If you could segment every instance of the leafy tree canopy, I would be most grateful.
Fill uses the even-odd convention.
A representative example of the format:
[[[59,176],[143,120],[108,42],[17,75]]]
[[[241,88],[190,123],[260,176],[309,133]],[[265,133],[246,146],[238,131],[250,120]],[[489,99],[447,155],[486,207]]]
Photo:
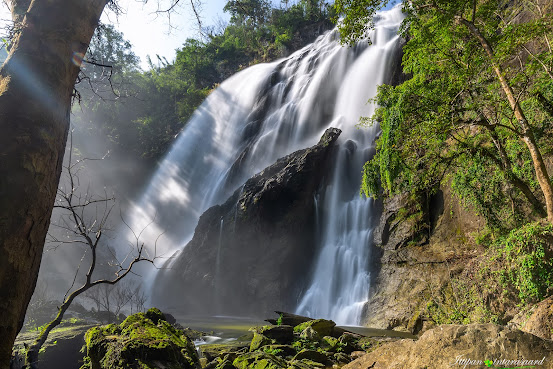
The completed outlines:
[[[454,190],[464,202],[486,218],[492,228],[498,230],[510,228],[533,217],[541,217],[550,212],[547,186],[552,184],[549,177],[540,181],[540,160],[546,163],[550,159],[553,109],[553,80],[551,72],[553,65],[550,41],[553,36],[553,25],[549,2],[488,0],[476,1],[439,1],[415,0],[404,5],[406,18],[402,32],[406,41],[402,66],[408,78],[399,86],[381,86],[375,100],[380,106],[373,117],[364,119],[365,124],[379,123],[382,130],[375,157],[365,165],[362,191],[366,196],[389,195],[404,191],[434,191],[443,180],[451,181]],[[340,27],[346,41],[356,40],[366,32],[366,19],[388,2],[340,0],[335,2],[337,11],[345,15]]]

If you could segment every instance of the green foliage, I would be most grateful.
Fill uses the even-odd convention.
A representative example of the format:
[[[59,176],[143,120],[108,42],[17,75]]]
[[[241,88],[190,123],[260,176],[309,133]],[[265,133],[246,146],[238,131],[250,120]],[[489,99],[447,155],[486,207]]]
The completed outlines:
[[[319,347],[319,342],[310,340],[308,339],[300,338],[296,338],[292,343],[292,347],[297,350],[296,351],[300,352],[300,351],[305,349],[310,350],[317,350]]]
[[[511,231],[508,235],[489,241],[486,251],[467,266],[463,273],[452,278],[445,286],[438,290],[429,287],[429,301],[425,311],[429,318],[439,324],[465,324],[474,322],[487,323],[505,323],[514,315],[513,311],[523,311],[552,294],[550,287],[553,283],[553,225],[542,221],[527,224]]]
[[[553,285],[553,225],[541,222],[527,224],[519,229],[513,230],[508,236],[497,241],[492,247],[490,252],[496,255],[495,261],[504,266],[500,276],[504,282],[511,285],[515,288],[522,303],[530,303],[539,301],[548,296],[548,288]]]
[[[282,325],[283,321],[283,314],[281,314],[283,313],[279,314],[279,319],[278,317],[276,324],[277,322],[277,326],[278,326]]]
[[[344,43],[352,44],[356,41],[365,37],[368,30],[374,26],[373,17],[376,11],[383,9],[391,1],[373,0],[336,0],[334,4],[337,14],[334,18],[334,21],[338,21],[340,16],[343,17],[338,26]]]
[[[283,352],[283,350],[278,348],[274,348],[269,345],[270,346],[264,346],[263,349],[264,352],[275,356],[281,356],[281,355]]]
[[[408,40],[404,48],[403,70],[410,77],[398,86],[381,86],[375,99],[379,107],[373,117],[364,119],[361,124],[379,123],[382,133],[377,143],[377,154],[364,166],[361,193],[367,196],[392,195],[403,192],[417,193],[431,191],[445,181],[451,181],[454,192],[465,205],[484,217],[493,231],[500,234],[519,226],[528,220],[544,216],[544,206],[540,202],[539,188],[524,133],[516,120],[492,66],[500,63],[530,123],[538,145],[544,154],[550,151],[553,112],[551,108],[553,55],[546,45],[548,37],[552,37],[553,21],[549,15],[532,14],[533,9],[524,3],[505,8],[499,0],[479,2],[474,10],[471,2],[418,0],[403,4],[406,17],[402,34]],[[387,1],[363,1],[341,0],[334,3],[339,13],[344,15],[341,30],[345,41],[357,39],[366,31],[366,20]],[[474,21],[482,35],[490,42],[494,55],[490,57],[479,41],[464,24],[458,21],[460,17]],[[532,57],[511,62],[528,49],[532,40]],[[530,19],[523,23],[510,21],[522,11]]]

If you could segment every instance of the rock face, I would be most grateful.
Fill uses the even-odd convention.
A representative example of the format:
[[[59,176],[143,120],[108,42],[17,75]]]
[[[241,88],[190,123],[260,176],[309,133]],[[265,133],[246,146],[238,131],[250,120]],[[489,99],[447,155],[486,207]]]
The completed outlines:
[[[425,332],[417,341],[411,340],[403,340],[385,344],[380,347],[345,366],[344,369],[363,369],[372,368],[376,369],[401,368],[409,369],[414,368],[481,368],[487,366],[485,361],[492,360],[491,367],[520,367],[553,368],[553,341],[542,339],[528,333],[492,324],[472,324],[470,325],[444,325]],[[537,362],[511,362],[511,360],[531,360]]]
[[[433,294],[438,293],[454,274],[460,272],[469,260],[478,253],[473,242],[467,242],[475,231],[482,229],[484,223],[481,218],[469,212],[454,199],[448,187],[445,187],[434,196],[422,196],[414,202],[402,194],[385,200],[382,206],[380,223],[374,231],[374,240],[376,248],[371,296],[364,310],[364,325],[377,328],[402,330],[417,333],[428,328],[423,313]]]
[[[536,307],[534,311],[528,320],[524,325],[522,329],[527,332],[531,333],[539,337],[547,339],[553,340],[553,296],[550,297],[540,302]]]
[[[152,298],[157,305],[191,314],[213,314],[218,313],[263,316],[276,309],[293,310],[305,278],[308,278],[315,250],[314,237],[314,194],[321,185],[333,152],[333,146],[341,131],[330,127],[325,133],[318,144],[310,148],[298,151],[280,159],[274,164],[251,178],[222,205],[213,206],[201,216],[192,239],[168,269],[158,274]]]

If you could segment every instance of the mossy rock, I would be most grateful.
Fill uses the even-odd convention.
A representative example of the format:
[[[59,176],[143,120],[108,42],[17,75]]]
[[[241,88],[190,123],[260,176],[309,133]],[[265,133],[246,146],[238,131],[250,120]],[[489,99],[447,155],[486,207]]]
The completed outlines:
[[[254,336],[251,342],[249,351],[252,352],[260,349],[262,346],[269,345],[275,342],[264,335],[260,333],[254,332]]]
[[[308,326],[301,332],[300,337],[300,338],[311,341],[317,342],[321,341],[322,338],[320,334],[312,328],[313,327]]]
[[[305,329],[309,327],[319,334],[321,337],[326,336],[333,336],[333,330],[336,325],[336,323],[330,320],[320,319],[312,320],[300,324],[294,327],[294,332],[300,333],[304,331]]]
[[[250,342],[238,341],[233,341],[228,343],[220,344],[207,344],[199,346],[199,350],[200,354],[206,358],[209,362],[217,358],[222,358],[226,355],[231,353],[240,352],[244,352],[250,347]]]
[[[351,334],[345,333],[343,334],[342,334],[338,340],[338,342],[341,348],[344,353],[350,354],[354,351],[360,351],[364,349],[359,345],[359,339],[355,336]]]
[[[165,316],[159,309],[155,308],[150,308],[146,313],[146,317],[150,319],[155,324],[159,324],[157,323],[161,320],[163,321],[167,321],[167,320]]]
[[[322,352],[317,351],[313,350],[302,350],[292,359],[296,361],[300,361],[304,359],[322,364],[326,366],[332,366],[334,362],[328,355]]]
[[[301,360],[294,360],[289,362],[289,366],[288,369],[314,369],[325,368],[325,365],[317,362],[311,361],[307,359],[303,359]]]
[[[214,368],[219,369],[236,369],[232,363],[232,361],[228,360],[223,360]]]
[[[276,326],[272,325],[265,325],[267,326],[256,327],[252,329],[253,332],[262,334],[266,337],[273,340],[277,343],[282,344],[287,344],[293,341],[294,335],[294,327],[287,325],[280,325]]]
[[[241,369],[284,369],[288,367],[287,363],[282,359],[270,354],[260,351],[255,351],[257,352],[252,352],[241,355],[234,360],[233,364],[236,368]]]
[[[333,360],[336,362],[340,365],[342,365],[350,363],[352,360],[351,356],[344,353],[335,353],[333,356]]]
[[[85,335],[86,342],[85,346],[86,352],[85,363],[81,369],[112,369],[175,368],[194,369],[199,367],[199,360],[194,345],[188,337],[164,320],[163,314],[157,309],[150,309],[149,314],[140,313],[129,316],[121,325],[112,325],[91,328]],[[155,319],[156,323],[151,318]]]
[[[281,345],[275,344],[277,345],[267,345],[262,347],[261,350],[279,357],[283,357],[283,358],[295,356],[297,353],[296,349],[293,346],[289,345]]]
[[[337,352],[341,350],[342,345],[337,338],[330,336],[324,336],[321,341],[321,346],[328,351]]]

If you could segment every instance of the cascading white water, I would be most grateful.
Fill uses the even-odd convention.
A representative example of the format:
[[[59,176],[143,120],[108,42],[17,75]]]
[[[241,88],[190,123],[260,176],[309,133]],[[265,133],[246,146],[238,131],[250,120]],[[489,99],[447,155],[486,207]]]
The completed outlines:
[[[146,240],[154,240],[164,229],[168,238],[156,248],[158,253],[170,253],[183,247],[190,238],[198,218],[208,207],[221,202],[250,177],[286,154],[315,144],[327,127],[337,127],[343,130],[339,140],[339,150],[329,185],[316,198],[319,234],[314,236],[320,241],[320,255],[313,255],[317,260],[312,280],[300,302],[297,312],[314,316],[331,318],[342,324],[356,324],[362,304],[367,300],[369,276],[368,270],[370,231],[371,201],[359,197],[360,174],[364,162],[369,158],[377,128],[361,129],[355,128],[360,116],[371,116],[374,107],[366,102],[375,95],[377,85],[384,81],[391,57],[398,47],[397,31],[402,18],[399,6],[378,16],[375,29],[371,34],[372,46],[363,43],[351,48],[340,46],[336,31],[328,32],[313,43],[283,60],[246,69],[221,84],[198,109],[161,165],[141,199],[135,206],[131,228],[142,230],[156,214],[155,222],[142,233]]]
[[[398,29],[402,16],[397,6],[394,10],[382,14],[370,36],[373,46],[366,50],[347,71],[343,85],[338,94],[334,115],[336,119],[341,119],[348,141],[340,146],[338,157],[333,168],[333,177],[330,184],[323,192],[323,205],[324,211],[321,229],[321,247],[310,287],[302,297],[297,309],[298,314],[309,316],[332,319],[342,325],[358,325],[363,307],[368,300],[370,280],[369,261],[370,256],[372,201],[358,196],[362,164],[369,159],[375,136],[376,129],[353,132],[353,124],[360,115],[371,116],[374,107],[366,104],[367,98],[376,95],[376,87],[383,82],[392,52],[396,46]]]

